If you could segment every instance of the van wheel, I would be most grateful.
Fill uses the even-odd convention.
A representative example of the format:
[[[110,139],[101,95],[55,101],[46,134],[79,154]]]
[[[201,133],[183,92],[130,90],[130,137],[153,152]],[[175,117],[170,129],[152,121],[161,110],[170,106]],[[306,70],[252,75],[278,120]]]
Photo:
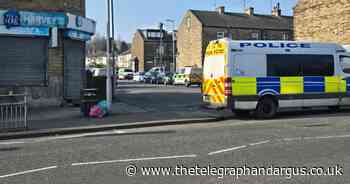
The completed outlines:
[[[272,118],[276,116],[278,107],[276,102],[271,98],[270,97],[266,97],[266,98],[261,99],[258,103],[256,110],[256,117],[260,119],[267,119]]]

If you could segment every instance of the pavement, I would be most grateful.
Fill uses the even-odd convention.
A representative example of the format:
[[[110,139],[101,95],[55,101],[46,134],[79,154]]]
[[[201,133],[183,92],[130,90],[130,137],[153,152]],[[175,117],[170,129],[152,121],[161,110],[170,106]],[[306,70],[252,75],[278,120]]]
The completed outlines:
[[[29,117],[28,130],[19,132],[6,132],[0,133],[0,140],[8,139],[43,136],[68,134],[85,132],[100,131],[118,128],[128,128],[171,124],[192,122],[202,122],[215,121],[227,119],[232,117],[232,113],[225,111],[218,111],[203,108],[200,91],[199,87],[188,88],[181,86],[170,86],[142,84],[129,81],[120,81],[120,84],[116,91],[116,99],[112,106],[112,113],[107,117],[99,119],[81,117],[80,108],[74,107],[35,109],[30,109]]]
[[[218,122],[189,124],[174,125],[118,130],[111,130],[103,132],[78,134],[73,135],[0,141],[0,183],[5,184],[93,184],[97,183],[110,184],[118,183],[129,184],[147,183],[158,184],[269,184],[345,184],[350,183],[350,135],[349,112],[332,113],[321,111],[310,113],[296,113],[284,114],[273,120],[258,121],[251,119],[235,119]],[[273,174],[267,175],[259,174],[246,170],[246,175],[239,176],[230,171],[223,175],[223,170],[206,174],[205,170],[209,168],[235,169],[237,174],[244,168],[257,168],[262,169],[274,168]],[[312,167],[323,168],[316,177],[311,174]],[[332,172],[326,173],[327,168],[331,171],[333,167],[338,167],[340,173]],[[298,172],[298,168],[305,168],[307,173]],[[196,171],[196,167],[201,168],[202,174]]]

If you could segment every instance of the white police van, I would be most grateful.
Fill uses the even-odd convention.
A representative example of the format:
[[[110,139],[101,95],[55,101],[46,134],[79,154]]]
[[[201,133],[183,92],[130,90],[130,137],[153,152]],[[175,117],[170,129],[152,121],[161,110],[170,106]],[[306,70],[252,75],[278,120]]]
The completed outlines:
[[[211,106],[229,108],[238,114],[254,111],[257,116],[261,118],[269,118],[274,117],[280,108],[303,107],[318,107],[323,106],[336,109],[344,105],[350,105],[350,55],[343,46],[331,43],[316,43],[284,41],[234,41],[227,39],[222,39],[210,42],[205,54],[203,88],[203,98],[204,102]]]

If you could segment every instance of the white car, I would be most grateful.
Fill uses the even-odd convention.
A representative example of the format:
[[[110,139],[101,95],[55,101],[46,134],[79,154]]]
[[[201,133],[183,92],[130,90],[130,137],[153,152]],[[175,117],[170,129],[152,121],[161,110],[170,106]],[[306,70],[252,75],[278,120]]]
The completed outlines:
[[[136,72],[133,76],[133,80],[137,82],[144,82],[144,77],[145,79],[144,74],[145,76],[144,72]]]

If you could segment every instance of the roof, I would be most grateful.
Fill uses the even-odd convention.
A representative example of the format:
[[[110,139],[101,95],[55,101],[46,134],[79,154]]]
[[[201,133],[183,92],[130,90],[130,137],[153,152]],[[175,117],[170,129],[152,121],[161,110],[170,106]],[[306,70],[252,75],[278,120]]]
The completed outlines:
[[[223,14],[218,13],[220,12],[214,11],[190,10],[199,20],[204,26],[209,27],[219,27],[242,28],[250,28],[263,29],[286,30],[293,30],[293,16],[279,16],[279,17],[271,15],[264,15],[260,14],[248,15],[244,13],[238,13],[226,12]]]
[[[137,32],[142,36],[143,40],[148,41],[158,41],[161,39],[159,38],[151,38],[147,37],[147,32],[160,32],[160,29],[138,29]],[[165,37],[163,37],[163,41],[171,41],[172,39],[172,35],[170,34],[165,30],[163,30]]]

